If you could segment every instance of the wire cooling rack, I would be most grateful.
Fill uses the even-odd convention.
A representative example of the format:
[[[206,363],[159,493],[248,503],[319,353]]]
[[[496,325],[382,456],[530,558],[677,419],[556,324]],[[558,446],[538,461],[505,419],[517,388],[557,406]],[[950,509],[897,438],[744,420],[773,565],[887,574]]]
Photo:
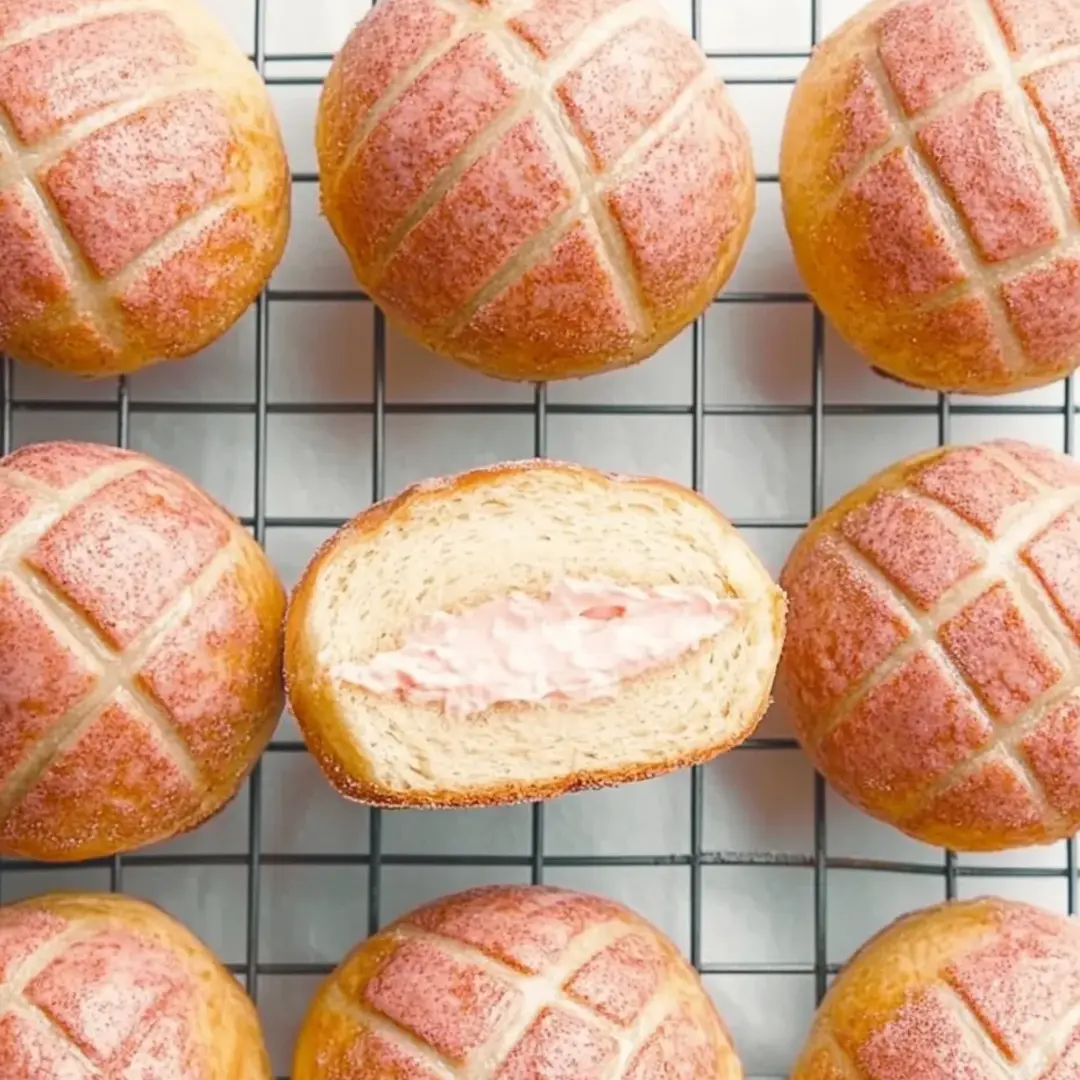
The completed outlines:
[[[632,426],[648,416],[686,427],[689,452],[657,466],[713,496],[776,571],[799,530],[838,494],[877,468],[923,446],[1009,433],[1074,451],[1075,400],[1072,383],[996,400],[937,398],[880,381],[845,350],[797,284],[777,223],[776,172],[758,174],[764,249],[752,237],[743,261],[754,264],[673,347],[635,372],[591,380],[578,389],[493,385],[398,344],[401,365],[417,363],[418,392],[393,392],[393,345],[381,315],[341,272],[323,272],[336,251],[328,232],[294,211],[293,241],[302,245],[234,332],[202,358],[110,383],[74,384],[4,362],[0,384],[0,446],[5,454],[20,443],[67,436],[136,445],[184,469],[222,495],[293,581],[317,540],[365,505],[455,456],[454,444],[492,417],[515,426],[511,451],[497,437],[471,445],[465,465],[531,451],[649,472]],[[749,1078],[784,1077],[833,972],[865,937],[902,911],[944,898],[1000,891],[1075,914],[1078,878],[1075,841],[1032,852],[961,859],[911,842],[839,802],[812,771],[774,710],[755,738],[710,766],[627,788],[503,811],[389,815],[353,807],[329,792],[288,718],[236,804],[193,836],[110,861],[62,868],[8,859],[0,864],[0,899],[5,901],[53,888],[109,888],[154,898],[185,921],[221,954],[261,1006],[277,1074],[287,1077],[292,1039],[316,983],[352,944],[419,900],[483,881],[552,881],[616,895],[668,929],[700,971],[735,1033]],[[854,0],[669,0],[666,4],[705,46],[753,133],[759,170],[772,165],[785,96],[814,43],[858,5]],[[318,175],[305,171],[318,86],[343,33],[368,7],[366,0],[219,0],[210,3],[246,48],[293,129],[294,203],[313,207]],[[326,51],[289,52],[268,47],[268,20],[277,19],[275,41],[293,41],[292,29],[323,17]],[[318,456],[321,429],[337,425],[337,456],[303,480],[282,465],[290,456]],[[353,468],[353,504],[327,514],[319,491]],[[788,500],[746,496],[747,485],[771,491],[807,489]],[[253,484],[236,486],[233,456],[248,464]],[[275,335],[286,342],[278,351],[284,390],[275,393]],[[329,380],[319,364],[328,350],[337,358]],[[311,401],[307,379],[328,392]],[[294,116],[295,90],[307,104]]]

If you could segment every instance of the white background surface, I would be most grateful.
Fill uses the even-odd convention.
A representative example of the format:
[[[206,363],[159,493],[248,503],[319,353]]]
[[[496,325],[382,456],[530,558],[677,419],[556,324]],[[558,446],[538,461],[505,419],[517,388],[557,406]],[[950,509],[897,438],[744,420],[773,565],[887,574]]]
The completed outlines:
[[[805,406],[805,414],[706,417],[703,488],[730,518],[788,523],[784,528],[745,527],[745,536],[776,573],[811,508],[812,311],[809,303],[714,305],[705,318],[706,406]],[[706,981],[735,1035],[749,1077],[783,1077],[798,1051],[814,1008],[814,871],[807,866],[704,867],[701,960],[707,965],[787,965],[803,972],[710,974]],[[752,133],[760,182],[757,221],[728,292],[801,292],[782,226],[775,173],[784,110],[811,41],[810,0],[703,0],[703,38]],[[825,500],[830,501],[892,460],[938,442],[937,397],[904,389],[870,374],[829,331],[825,351]],[[809,861],[814,851],[813,772],[798,750],[764,749],[735,751],[705,769],[704,850],[778,853]],[[481,882],[530,879],[531,811],[528,807],[488,812],[384,815],[383,853],[521,856],[518,866],[382,867],[381,916],[387,920],[423,899]],[[267,515],[346,518],[371,498],[371,416],[276,414],[269,417]],[[269,401],[277,403],[372,401],[372,310],[366,302],[289,302],[270,304]],[[258,957],[262,964],[335,963],[367,930],[367,868],[262,866]],[[546,856],[686,856],[690,849],[690,773],[549,804],[546,813]],[[268,855],[366,853],[368,813],[336,797],[305,753],[279,752],[264,757],[261,844]],[[390,414],[386,421],[386,493],[419,477],[533,453],[533,415],[507,412],[501,415]],[[131,444],[181,468],[245,517],[253,512],[254,416],[138,412],[131,414]],[[691,483],[692,423],[689,412],[664,415],[550,415],[547,453],[625,471],[652,473]],[[159,902],[191,926],[230,964],[246,962],[247,869],[239,857],[234,865],[124,868],[124,889]],[[944,876],[830,868],[828,872],[827,959],[835,965],[893,916],[944,896]],[[255,402],[254,319],[252,313],[200,359],[139,374],[130,381],[131,401]],[[548,866],[545,881],[606,893],[632,905],[690,948],[690,866]],[[487,381],[389,334],[387,400],[392,403],[532,403],[532,388]],[[267,71],[274,75],[321,74],[327,65],[274,62],[277,53],[332,53],[368,5],[364,0],[267,0]],[[651,361],[628,372],[550,389],[551,404],[691,405],[692,346],[689,332]],[[1066,910],[1065,846],[1001,856],[961,858],[960,895],[1019,895],[1060,911]],[[318,213],[315,184],[295,185],[293,233],[274,289],[355,289],[345,259]],[[954,442],[1008,434],[1062,448],[1064,389],[1057,387],[991,402],[967,399],[961,405],[1041,405],[1043,414],[958,413],[951,418]],[[943,853],[910,841],[848,808],[830,793],[827,804],[827,855],[943,866]],[[287,1076],[292,1040],[317,978],[263,973],[257,991],[278,1075]],[[114,412],[14,412],[14,444],[59,437],[115,440]],[[314,173],[313,127],[318,86],[273,87],[295,173]],[[173,854],[246,855],[249,803],[245,792],[219,820],[160,850]],[[6,901],[54,887],[108,888],[109,870],[74,868],[0,873],[0,898]],[[14,376],[15,399],[116,400],[116,383],[81,384],[20,367]],[[267,547],[290,586],[327,530],[270,527]],[[210,0],[246,51],[254,50],[254,0]],[[825,33],[855,9],[854,0],[820,0],[820,29]],[[831,406],[911,406],[907,414],[845,415]],[[1012,879],[995,872],[1015,865],[1044,868],[1039,879]],[[773,711],[757,734],[786,737],[785,719]],[[689,29],[690,0],[666,0],[670,11]],[[286,716],[276,739],[296,740],[296,728]],[[777,51],[804,55],[774,60],[754,54]]]

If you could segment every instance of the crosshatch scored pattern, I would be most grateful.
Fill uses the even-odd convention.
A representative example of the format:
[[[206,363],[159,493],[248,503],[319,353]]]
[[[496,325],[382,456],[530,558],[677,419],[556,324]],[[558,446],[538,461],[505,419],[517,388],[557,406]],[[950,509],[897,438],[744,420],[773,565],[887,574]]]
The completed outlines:
[[[241,856],[138,853],[90,867],[106,866],[113,891],[125,890],[125,869],[228,866],[246,869],[245,960],[231,967],[258,1001],[261,977],[320,976],[332,969],[329,963],[274,963],[259,955],[265,869],[283,867],[364,867],[367,871],[367,927],[356,926],[356,939],[385,923],[383,869],[388,866],[483,868],[484,874],[521,874],[540,883],[550,868],[682,867],[688,872],[689,959],[706,976],[803,975],[813,977],[816,998],[821,999],[834,972],[827,933],[830,871],[860,870],[888,881],[888,874],[939,875],[944,896],[955,897],[962,877],[1065,879],[1069,913],[1078,910],[1076,841],[1065,844],[1061,867],[967,864],[944,852],[938,866],[828,855],[826,839],[826,788],[816,775],[813,790],[813,852],[804,855],[759,851],[707,851],[704,839],[704,770],[691,772],[687,853],[643,852],[633,855],[550,855],[545,848],[545,807],[532,807],[530,848],[517,854],[476,856],[428,849],[422,854],[397,854],[383,850],[385,814],[370,813],[367,854],[269,854],[263,851],[264,798],[261,766],[248,787],[247,852]],[[269,401],[270,311],[297,301],[364,300],[357,292],[270,288],[254,305],[254,389],[252,405],[219,409],[198,403],[132,401],[127,380],[119,380],[116,401],[15,399],[13,364],[5,360],[0,379],[0,450],[12,449],[16,416],[31,412],[60,414],[54,437],[62,437],[64,415],[107,410],[116,417],[116,444],[128,446],[133,412],[207,414],[226,410],[251,417],[255,482],[247,525],[262,544],[270,527],[325,529],[339,522],[317,517],[274,518],[267,513],[269,418],[277,412],[316,416],[360,411],[371,416],[371,491],[375,500],[387,495],[387,381],[387,328],[378,311],[373,315],[373,403],[359,406],[336,402],[291,406]],[[757,963],[708,963],[703,957],[703,872],[711,867],[803,867],[812,877],[812,962],[781,959]],[[695,488],[704,488],[705,422],[714,416],[807,417],[810,437],[805,464],[809,479],[811,516],[825,507],[825,426],[827,417],[885,417],[905,410],[870,404],[826,404],[825,387],[826,326],[815,309],[812,324],[812,400],[806,405],[705,406],[706,324],[703,318],[692,329],[692,403],[685,409],[691,437],[691,478]],[[1015,120],[1036,124],[1038,101],[1026,102],[1018,82],[1004,78],[1003,41],[987,42],[995,69],[964,88],[954,87],[920,119],[907,116],[918,109],[902,85],[890,84],[883,64],[876,82],[888,99],[900,136],[875,150],[860,168],[865,172],[891,152],[910,153],[926,121],[970,99],[979,87],[1001,86]],[[1072,379],[1064,387],[1064,409],[1011,401],[988,405],[939,397],[933,407],[939,443],[953,441],[953,418],[1055,414],[1063,421],[1062,449],[1074,451],[1075,402]],[[272,86],[318,86],[314,76],[278,74],[279,69],[329,61],[329,55],[267,54],[267,11],[277,0],[254,0],[253,62]],[[1038,142],[1040,167],[1051,180],[1054,202],[1047,211],[1052,227],[1076,232],[1079,171]],[[751,53],[710,53],[711,61],[736,61],[729,86],[791,86],[791,75],[744,75],[752,66],[788,71],[805,60],[805,53],[764,49]],[[971,221],[972,246],[963,262],[986,296],[1023,269],[1030,252],[1009,263],[979,247],[979,231]],[[718,305],[810,304],[807,295],[786,290],[740,291],[733,287],[720,295]],[[543,386],[536,388],[531,406],[534,453],[547,454],[549,417],[558,413]],[[668,415],[672,408],[587,404],[573,407],[579,416]],[[760,736],[733,753],[737,756],[797,750],[792,739]],[[0,863],[0,885],[33,871],[37,881],[50,869],[18,859]],[[812,42],[820,41],[826,0],[805,0]],[[688,0],[692,33],[701,41],[707,7],[715,0]],[[736,520],[737,525],[757,529],[802,527],[807,521]],[[304,753],[302,743],[279,739],[266,751],[270,755]],[[789,1040],[790,1019],[777,1010],[769,1036]],[[486,412],[485,408],[430,405],[416,412]],[[757,1069],[747,1060],[748,1077],[780,1076],[775,1070]],[[295,186],[314,184],[315,176],[294,171]],[[919,172],[929,184],[938,185],[925,161]],[[759,185],[775,185],[775,175],[758,175]],[[62,887],[71,887],[71,875],[62,873]],[[774,33],[786,36],[788,28],[776,25]],[[791,942],[777,927],[776,940]],[[288,1062],[277,1061],[283,1075]],[[998,306],[996,319],[1008,313]]]
[[[1080,162],[1069,131],[1060,79],[1080,61],[1080,26],[1065,40],[1054,39],[1013,12],[1012,0],[953,0],[946,4],[915,3],[882,19],[875,46],[860,57],[855,67],[860,105],[865,111],[865,145],[846,148],[836,166],[847,173],[833,198],[852,207],[884,190],[914,189],[929,203],[926,220],[935,240],[913,264],[913,274],[932,296],[916,310],[940,310],[958,325],[967,324],[989,344],[996,336],[1001,348],[990,350],[994,365],[1014,373],[1033,368],[1054,352],[1053,329],[1045,329],[1038,297],[1067,291],[1080,273],[1078,214],[1080,210]],[[971,167],[972,151],[980,145],[1002,146],[999,169],[990,168],[991,182],[1013,200],[1008,213],[986,205],[986,180]],[[1064,241],[1064,250],[1048,265],[1040,265],[1049,250]],[[951,48],[927,45],[927,34],[955,43]]]

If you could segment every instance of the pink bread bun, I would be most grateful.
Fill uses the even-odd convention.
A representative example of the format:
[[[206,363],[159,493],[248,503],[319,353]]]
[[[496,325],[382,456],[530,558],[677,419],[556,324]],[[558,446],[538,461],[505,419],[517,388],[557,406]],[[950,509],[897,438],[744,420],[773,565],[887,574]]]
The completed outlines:
[[[1075,1080],[1080,1074],[1080,926],[1073,920],[1021,903],[995,898],[939,905],[903,917],[865,944],[836,979],[819,1009],[809,1038],[789,1080]]]
[[[0,1075],[7,1080],[270,1080],[270,1064],[255,1009],[237,982],[199,940],[164,912],[142,901],[120,896],[72,893],[48,895],[0,908]]]
[[[24,448],[0,461],[0,852],[50,861],[103,857],[169,838],[204,821],[233,798],[271,736],[284,703],[280,671],[285,593],[259,546],[233,517],[185,478],[144,456],[95,444],[47,443]]]
[[[413,911],[355,949],[322,985],[309,1009],[295,1051],[292,1080],[441,1080],[452,1075],[484,1080],[738,1080],[744,1076],[730,1038],[698,976],[666,937],[631,911],[606,899],[548,887],[494,886],[446,897]]]
[[[789,629],[780,669],[779,694],[788,701],[796,733],[821,772],[840,793],[872,815],[919,839],[960,850],[995,850],[1046,843],[1074,834],[1080,823],[1080,464],[1064,455],[1018,442],[1001,441],[920,453],[867,480],[813,523],[793,551],[780,579],[790,601]]]
[[[793,93],[782,144],[780,174],[785,216],[798,267],[815,299],[843,336],[881,371],[902,381],[943,391],[996,395],[1060,380],[1080,363],[1080,2],[1076,0],[878,0],[850,19],[817,49]]]
[[[289,226],[289,169],[268,91],[251,63],[197,0],[129,0],[120,4],[83,0],[3,0],[0,4],[0,348],[16,357],[88,378],[133,371],[153,362],[187,356],[212,342],[232,326],[259,293],[282,255]]]
[[[755,180],[748,135],[701,49],[650,0],[383,0],[361,21],[334,60],[320,104],[317,135],[323,209],[363,286],[401,329],[430,348],[500,378],[524,380],[579,377],[632,364],[652,354],[702,312],[731,274],[747,236],[755,204]]]

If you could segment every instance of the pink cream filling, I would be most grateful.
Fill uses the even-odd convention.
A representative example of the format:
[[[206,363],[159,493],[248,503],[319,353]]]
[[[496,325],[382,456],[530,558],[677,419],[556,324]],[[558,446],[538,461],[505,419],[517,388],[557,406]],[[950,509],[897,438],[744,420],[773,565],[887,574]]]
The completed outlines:
[[[539,598],[515,591],[459,614],[437,613],[415,628],[397,650],[380,653],[364,664],[344,663],[335,666],[332,676],[378,694],[388,694],[410,703],[440,705],[449,713],[459,715],[482,711],[498,702],[537,702],[548,699],[581,701],[613,696],[621,682],[676,658],[732,625],[740,602],[721,598],[704,588],[690,586],[624,587],[608,581],[567,580],[556,583],[547,597]]]

